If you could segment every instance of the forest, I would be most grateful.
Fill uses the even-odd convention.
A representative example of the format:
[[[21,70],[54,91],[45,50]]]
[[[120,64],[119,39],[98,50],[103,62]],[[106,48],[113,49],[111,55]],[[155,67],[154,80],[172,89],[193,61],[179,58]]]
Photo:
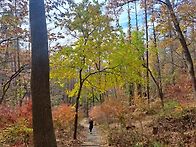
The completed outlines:
[[[196,66],[196,0],[190,0],[61,0],[0,0],[0,147],[86,147],[90,146],[95,147],[196,147],[196,78],[195,74]]]

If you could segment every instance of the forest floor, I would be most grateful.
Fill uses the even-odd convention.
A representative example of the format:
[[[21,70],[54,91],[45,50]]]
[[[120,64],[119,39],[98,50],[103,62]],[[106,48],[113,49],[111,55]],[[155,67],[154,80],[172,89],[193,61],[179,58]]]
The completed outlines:
[[[142,146],[151,147],[155,146],[159,147],[163,146],[168,147],[196,147],[196,100],[190,100],[179,102],[173,100],[165,101],[165,106],[164,110],[160,109],[159,105],[152,103],[150,108],[145,110],[140,110],[129,108],[124,115],[126,119],[126,124],[123,126],[117,118],[115,119],[111,117],[108,122],[104,119],[104,115],[101,115],[101,121],[95,120],[95,123],[92,134],[89,131],[88,126],[89,126],[87,118],[81,118],[80,123],[78,126],[78,140],[73,140],[72,136],[73,134],[72,128],[64,128],[64,127],[56,129],[56,138],[58,147],[123,147]],[[12,117],[14,121],[13,111],[7,111],[11,108],[4,110],[5,108],[0,111],[1,118],[0,121],[0,126],[10,122],[9,126],[0,128],[0,147],[6,147],[10,146],[17,147],[26,147],[28,142],[29,147],[33,146],[32,139],[32,129],[25,125],[26,122],[21,122],[12,121]],[[28,134],[29,133],[31,135],[27,143],[23,141]],[[106,108],[115,108],[114,103],[113,105]],[[109,114],[113,113],[115,111],[109,111]],[[99,110],[97,114],[102,114]],[[116,110],[120,109],[119,106]],[[6,118],[8,119],[1,119]]]
[[[112,117],[110,123],[106,123],[106,121],[99,122],[96,120],[92,133],[89,132],[89,127],[88,118],[84,118],[80,121],[79,125],[78,140],[74,141],[70,138],[63,135],[59,136],[60,132],[57,133],[59,137],[58,139],[60,141],[57,143],[63,142],[62,144],[58,144],[58,147],[110,147],[123,147],[142,146],[151,147],[155,146],[177,147],[181,146],[186,147],[196,147],[196,101],[189,101],[181,103],[177,103],[176,101],[166,101],[164,110],[157,108],[156,103],[152,104],[151,108],[141,112],[136,109],[129,112],[127,117],[126,126],[122,126],[119,121],[115,121]],[[100,117],[103,119],[104,116]]]
[[[111,135],[112,133],[111,140],[111,146],[124,146],[134,143],[134,141],[139,142],[143,146],[168,146],[168,147],[172,146],[177,147],[181,146],[186,147],[196,147],[196,105],[195,101],[190,101],[185,104],[176,105],[173,101],[165,104],[165,110],[160,110],[156,113],[154,108],[143,113],[140,113],[136,112],[137,115],[131,119],[131,126],[126,127],[126,129],[122,131],[116,127],[112,127]]]

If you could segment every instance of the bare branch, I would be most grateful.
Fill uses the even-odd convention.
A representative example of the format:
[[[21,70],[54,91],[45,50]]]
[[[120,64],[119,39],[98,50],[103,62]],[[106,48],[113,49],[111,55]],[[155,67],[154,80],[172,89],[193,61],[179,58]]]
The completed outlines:
[[[25,68],[29,66],[30,65],[26,64],[22,66],[9,78],[9,79],[3,86],[3,92],[2,96],[0,100],[0,104],[2,104],[3,101],[6,93],[9,88],[11,83],[13,79],[17,77]]]
[[[4,43],[4,42],[16,40],[21,37],[17,37],[15,38],[11,37],[9,38],[5,38],[7,39],[0,40],[0,44]]]
[[[157,0],[157,1],[166,5],[167,6],[169,5],[165,2],[161,0]]]
[[[83,77],[82,83],[86,82],[84,81],[86,80],[91,76],[95,74],[103,72],[107,72],[107,70],[112,69],[113,69],[119,66],[119,65],[112,67],[108,67],[104,68],[101,70],[100,70],[93,72],[89,73],[84,79]]]
[[[137,1],[138,0],[129,0],[123,3],[117,3],[117,7],[121,7],[129,3]]]
[[[158,89],[160,89],[160,87],[152,72],[145,64],[142,64],[142,66],[148,70],[154,82]]]
[[[101,89],[99,87],[93,84],[87,79],[86,81],[91,85],[91,87],[98,89]]]
[[[185,66],[175,64],[175,63],[168,61],[170,62],[166,62],[173,65],[179,68],[183,69],[184,67]]]
[[[11,40],[11,38],[7,38],[7,39],[0,40],[0,44],[2,44],[3,43]]]

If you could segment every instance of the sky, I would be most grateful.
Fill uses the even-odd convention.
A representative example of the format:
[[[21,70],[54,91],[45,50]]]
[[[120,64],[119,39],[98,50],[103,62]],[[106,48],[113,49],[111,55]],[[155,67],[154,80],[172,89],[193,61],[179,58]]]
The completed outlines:
[[[124,6],[123,8],[124,10],[120,16],[119,19],[120,26],[122,26],[125,33],[127,33],[128,25],[128,17],[127,10],[128,10],[127,6]],[[144,18],[143,20],[144,16],[143,12],[140,7],[138,3],[137,7],[138,17],[138,23],[140,29],[144,20]],[[130,11],[131,15],[131,23],[132,29],[135,29],[136,27],[135,13],[134,4],[131,4],[131,13]]]

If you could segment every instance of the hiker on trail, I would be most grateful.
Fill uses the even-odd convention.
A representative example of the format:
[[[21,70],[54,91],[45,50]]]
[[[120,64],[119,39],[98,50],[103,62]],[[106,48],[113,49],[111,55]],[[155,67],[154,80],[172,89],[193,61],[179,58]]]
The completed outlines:
[[[90,118],[89,123],[89,127],[90,133],[92,133],[93,125],[93,120],[94,119]]]

